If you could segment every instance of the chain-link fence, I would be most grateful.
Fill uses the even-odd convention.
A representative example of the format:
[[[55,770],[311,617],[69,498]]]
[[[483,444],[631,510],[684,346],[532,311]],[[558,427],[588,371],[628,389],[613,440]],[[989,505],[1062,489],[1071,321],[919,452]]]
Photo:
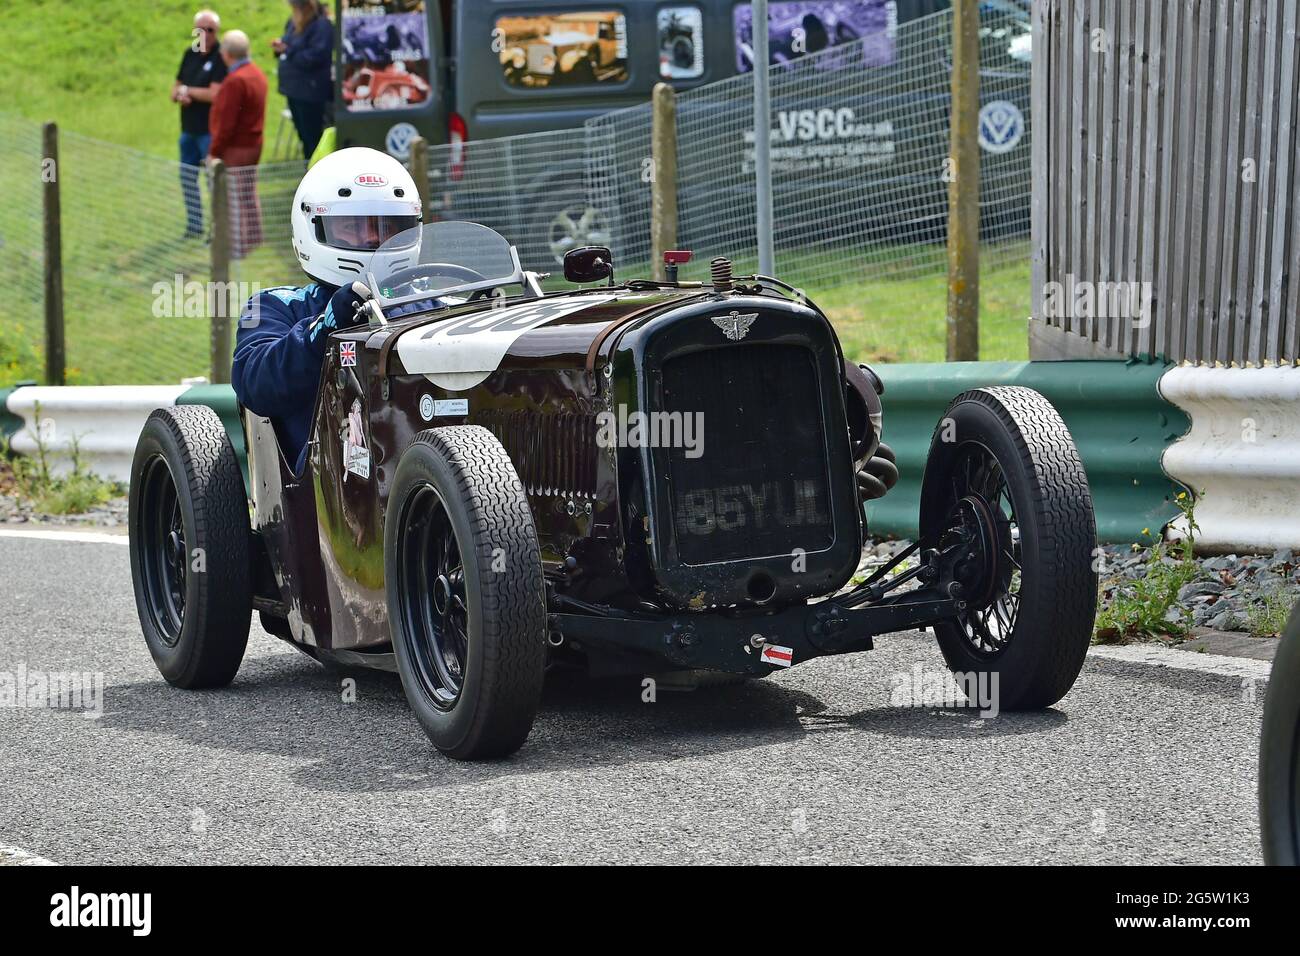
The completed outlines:
[[[57,169],[43,164],[42,125],[0,114],[0,180],[6,184],[6,201],[0,204],[0,268],[8,280],[9,294],[0,299],[0,385],[43,376],[44,326],[42,189],[47,177],[56,176],[60,192],[67,381],[71,384],[129,384],[168,383],[210,375],[208,285],[211,269],[209,176],[205,170],[61,130]],[[304,168],[301,162],[230,170],[233,252],[230,278],[249,290],[302,280],[288,241],[290,201]],[[250,220],[260,205],[260,226]]]
[[[230,279],[249,289],[264,289],[286,284],[301,285],[306,281],[292,249],[291,218],[292,200],[305,169],[301,161],[228,169],[228,188],[230,193],[232,262]]]
[[[203,178],[196,169],[61,130],[58,169],[62,217],[65,331],[68,381],[124,383],[179,381],[181,377],[207,375],[207,303],[203,290],[186,296],[186,283],[207,281],[209,252],[200,234],[186,238],[187,220],[180,176],[185,172],[199,190]]]
[[[614,239],[609,227],[607,206],[593,199],[591,188],[597,156],[589,141],[599,131],[589,127],[471,142],[462,146],[442,146],[429,149],[429,181],[434,213],[444,219],[461,219],[482,223],[502,233],[517,246],[526,269],[554,271],[565,251],[581,244],[608,244]]]
[[[771,69],[773,223],[776,264],[782,277],[810,288],[942,274],[945,267],[951,14],[943,13],[902,25],[892,38],[849,44],[808,55]],[[703,276],[711,255],[727,254],[746,268],[756,263],[753,91],[753,74],[743,74],[677,96],[679,243],[704,253],[683,275]],[[992,271],[1024,259],[1029,225],[1028,63],[1020,70],[987,70],[981,81],[982,101],[1007,104],[1000,139],[984,136],[981,163],[981,235],[990,245],[984,264]],[[639,106],[590,121],[587,134],[607,151],[598,166],[616,171],[594,181],[598,206],[616,212],[618,253],[632,261],[648,260],[650,190],[647,173],[651,131],[651,109]]]
[[[43,364],[42,161],[41,129],[37,124],[0,114],[0,181],[5,184],[5,198],[0,203],[0,275],[4,276],[7,291],[0,298],[0,382],[39,377]]]

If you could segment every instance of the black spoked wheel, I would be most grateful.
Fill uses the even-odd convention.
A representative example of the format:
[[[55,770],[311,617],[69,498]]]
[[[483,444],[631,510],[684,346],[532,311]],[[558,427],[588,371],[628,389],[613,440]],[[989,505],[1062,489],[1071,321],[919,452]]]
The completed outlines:
[[[948,666],[959,673],[997,673],[999,708],[1009,710],[1049,707],[1069,691],[1081,669],[1091,637],[1096,607],[1095,524],[1086,475],[1068,430],[1051,404],[1036,391],[1015,386],[968,391],[953,401],[935,433],[925,471],[921,502],[921,541],[947,555],[965,608],[954,618],[935,625],[935,633]]]
[[[403,587],[400,602],[403,618],[403,633],[408,639],[408,650],[423,691],[438,709],[450,710],[459,698],[469,656],[468,637],[469,622],[464,569],[454,529],[440,494],[432,484],[426,483],[416,488],[407,500],[398,570]]]
[[[940,537],[940,550],[964,555],[954,568],[954,577],[961,585],[966,601],[966,610],[955,620],[972,653],[991,658],[1004,650],[1014,631],[1020,607],[1022,556],[1019,523],[1006,477],[994,454],[980,442],[968,442],[958,448],[950,476],[951,500],[947,525]]]
[[[148,597],[147,605],[160,638],[167,647],[174,647],[180,638],[184,619],[188,550],[180,501],[174,480],[163,456],[157,455],[147,461],[143,470],[143,485],[141,493],[141,583]]]
[[[245,651],[251,615],[250,536],[247,499],[240,465],[219,417],[210,409],[199,405],[154,410],[147,420],[137,444],[131,472],[129,518],[131,566],[137,609],[146,643],[162,675],[172,684],[187,688],[224,686],[234,678]]]
[[[539,706],[545,665],[545,593],[537,538],[527,497],[505,450],[491,432],[475,425],[427,430],[417,435],[400,459],[390,494],[385,529],[385,564],[390,626],[394,651],[406,696],[423,729],[439,750],[460,760],[507,756],[524,743]]]

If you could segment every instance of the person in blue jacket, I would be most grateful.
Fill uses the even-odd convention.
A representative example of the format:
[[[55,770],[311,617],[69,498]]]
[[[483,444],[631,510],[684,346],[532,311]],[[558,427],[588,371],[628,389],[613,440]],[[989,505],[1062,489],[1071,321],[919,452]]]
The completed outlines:
[[[289,0],[291,14],[282,37],[272,40],[272,47],[279,59],[279,92],[286,98],[295,128],[302,143],[304,159],[310,159],[323,133],[327,105],[333,100],[332,61],[335,39],[334,28],[320,0]]]
[[[298,476],[303,472],[318,384],[331,332],[364,322],[369,291],[359,280],[372,272],[380,279],[392,272],[395,261],[409,262],[413,252],[404,237],[402,248],[379,249],[386,241],[420,225],[421,206],[415,183],[399,161],[374,149],[358,147],[338,151],[323,158],[305,174],[296,192],[291,213],[293,247],[302,268],[313,281],[301,287],[280,287],[262,291],[250,298],[240,317],[232,368],[232,383],[238,402],[256,414],[272,419],[282,451]]]

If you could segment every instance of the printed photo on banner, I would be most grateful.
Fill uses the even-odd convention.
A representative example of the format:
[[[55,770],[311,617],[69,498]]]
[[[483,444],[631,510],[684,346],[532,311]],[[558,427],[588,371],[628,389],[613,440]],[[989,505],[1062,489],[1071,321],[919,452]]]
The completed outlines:
[[[769,64],[788,65],[805,55],[842,47],[838,52],[816,58],[816,69],[831,71],[864,66],[888,66],[894,62],[897,9],[895,0],[791,0],[769,3]],[[744,73],[753,70],[753,12],[751,3],[740,3],[733,10],[737,71]]]
[[[430,55],[425,5],[423,0],[389,0],[381,3],[344,0],[342,11],[342,38],[344,74],[343,98],[350,112],[409,109],[426,104],[432,93],[430,78]]]
[[[615,11],[584,11],[542,15],[503,16],[496,20],[493,41],[506,82],[517,87],[540,88],[626,82],[628,78],[627,30],[625,16]]]
[[[701,77],[704,72],[703,22],[701,9],[694,6],[675,6],[662,8],[657,12],[660,76],[666,79],[693,79]]]

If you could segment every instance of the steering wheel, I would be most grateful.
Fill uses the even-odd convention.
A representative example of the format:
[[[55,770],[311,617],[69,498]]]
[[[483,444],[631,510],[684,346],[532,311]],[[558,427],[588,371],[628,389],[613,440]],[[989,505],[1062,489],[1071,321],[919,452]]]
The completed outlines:
[[[384,286],[395,287],[407,284],[414,280],[432,275],[443,275],[471,282],[486,281],[486,277],[471,268],[451,263],[434,262],[422,264],[394,272],[381,280]],[[438,290],[431,290],[430,295],[436,294]]]

